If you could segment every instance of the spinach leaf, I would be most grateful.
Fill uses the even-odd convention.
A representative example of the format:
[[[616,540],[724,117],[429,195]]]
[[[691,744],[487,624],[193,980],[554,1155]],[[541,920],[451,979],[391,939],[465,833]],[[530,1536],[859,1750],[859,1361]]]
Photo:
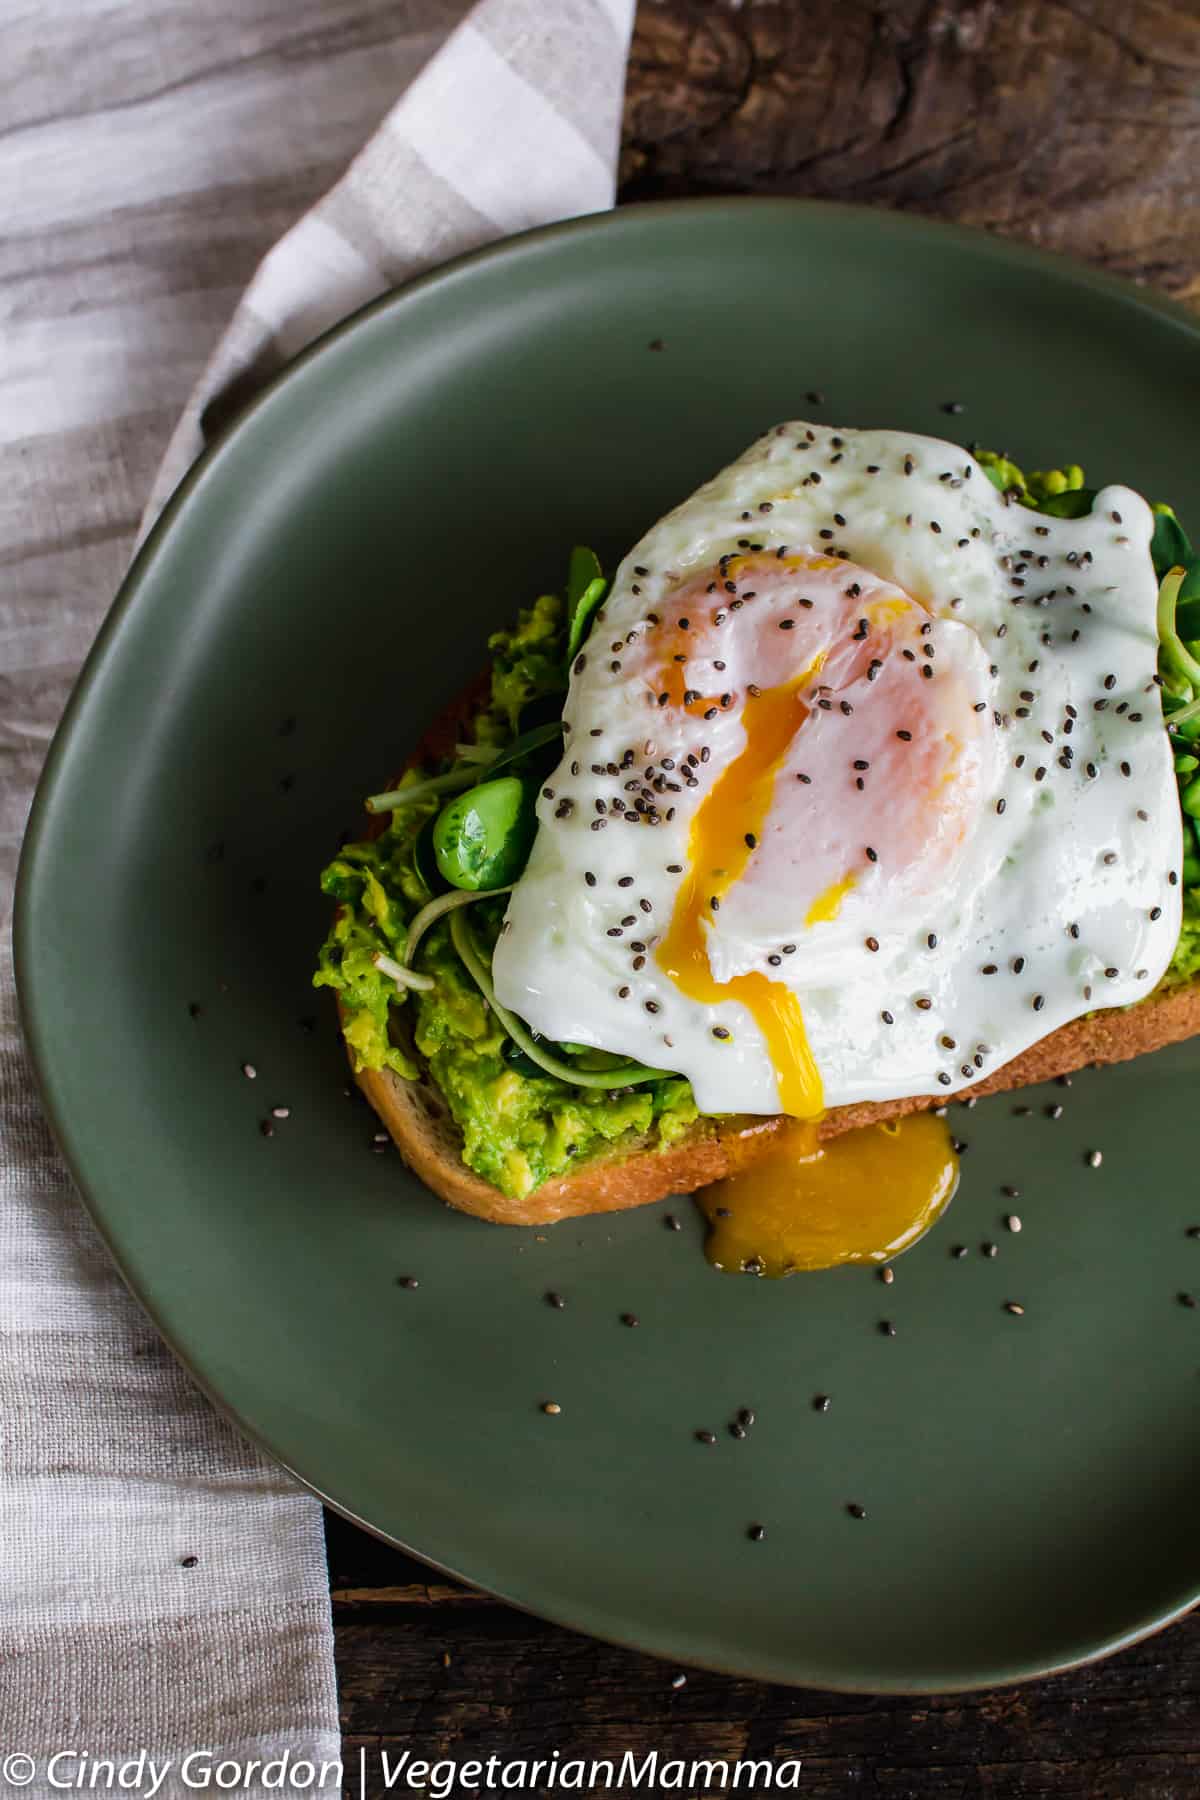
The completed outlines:
[[[1097,490],[1086,488],[1077,488],[1063,491],[1038,502],[1037,509],[1040,513],[1059,518],[1078,518],[1091,512]]]
[[[1189,540],[1169,506],[1157,505],[1153,509],[1155,516],[1155,528],[1150,546],[1153,565],[1160,578],[1171,568],[1178,565],[1187,565],[1193,562],[1194,554]]]

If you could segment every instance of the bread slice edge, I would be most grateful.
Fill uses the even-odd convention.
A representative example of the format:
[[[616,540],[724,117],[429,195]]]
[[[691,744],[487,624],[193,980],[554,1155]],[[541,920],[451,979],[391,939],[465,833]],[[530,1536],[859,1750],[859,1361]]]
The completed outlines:
[[[492,1222],[528,1226],[648,1204],[670,1195],[691,1193],[767,1152],[788,1121],[782,1116],[702,1118],[668,1147],[646,1140],[592,1157],[567,1174],[548,1180],[523,1197],[510,1197],[474,1173],[462,1162],[462,1141],[445,1101],[427,1071],[414,1083],[388,1070],[356,1072],[355,1078],[413,1173],[448,1204]],[[955,1095],[956,1102],[1013,1090],[1085,1068],[1128,1060],[1200,1033],[1200,983],[1192,982],[1160,992],[1133,1007],[1095,1013],[1063,1026],[986,1078]],[[822,1141],[855,1128],[891,1120],[944,1104],[944,1095],[922,1095],[881,1103],[862,1103],[831,1109],[819,1123]]]
[[[355,1079],[409,1167],[431,1191],[456,1208],[491,1222],[527,1226],[634,1207],[700,1189],[768,1151],[788,1122],[783,1116],[700,1118],[669,1146],[648,1138],[601,1152],[568,1173],[546,1181],[521,1198],[507,1195],[469,1169],[462,1159],[462,1138],[447,1103],[426,1067],[412,1083],[392,1071],[352,1070]],[[956,1101],[1010,1091],[1073,1073],[1084,1067],[1129,1060],[1200,1033],[1200,980],[1155,992],[1136,1006],[1099,1011],[1064,1025],[985,1078],[954,1096]],[[404,767],[449,754],[462,729],[487,698],[488,677],[477,677],[444,711],[418,743]],[[888,1121],[944,1104],[945,1095],[929,1094],[885,1102],[860,1103],[832,1109],[820,1120],[819,1135],[823,1141],[855,1128]],[[384,828],[384,819],[374,818],[368,831],[374,836]],[[339,1019],[346,1012],[339,998]]]

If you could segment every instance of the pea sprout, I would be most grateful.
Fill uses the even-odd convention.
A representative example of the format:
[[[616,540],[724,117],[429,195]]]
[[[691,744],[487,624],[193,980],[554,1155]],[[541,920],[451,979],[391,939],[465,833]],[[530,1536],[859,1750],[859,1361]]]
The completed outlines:
[[[1169,569],[1160,586],[1157,613],[1157,625],[1160,644],[1166,660],[1172,672],[1191,684],[1193,688],[1200,688],[1200,665],[1190,653],[1177,632],[1175,617],[1179,593],[1187,572],[1180,564]]]
[[[496,998],[490,972],[480,954],[464,914],[456,910],[450,921],[451,937],[460,959],[479,988],[483,998],[507,1033],[530,1060],[554,1078],[577,1087],[609,1090],[652,1079],[663,1079],[669,1072],[630,1062],[602,1071],[583,1070],[547,1052],[521,1020],[507,1010]]]
[[[447,913],[480,900],[511,892],[513,883],[496,888],[476,891],[453,889],[433,899],[418,911],[410,922],[404,957],[404,965],[411,968],[419,942],[432,926]]]
[[[364,803],[366,811],[373,815],[422,802],[427,799],[460,791],[474,784],[478,778],[478,765],[457,768],[445,774],[396,788],[368,797]]]
[[[421,974],[397,962],[383,952],[376,952],[371,959],[373,965],[392,980],[399,989],[411,988],[423,991],[432,990],[435,984],[432,977]]]

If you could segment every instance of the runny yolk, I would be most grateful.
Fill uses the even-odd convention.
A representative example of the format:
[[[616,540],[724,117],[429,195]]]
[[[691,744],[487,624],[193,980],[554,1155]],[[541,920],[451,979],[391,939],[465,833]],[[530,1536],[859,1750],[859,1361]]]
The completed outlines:
[[[670,926],[655,954],[659,963],[682,993],[704,1004],[738,1001],[750,1012],[761,1033],[776,1073],[781,1110],[803,1120],[818,1118],[823,1110],[823,1085],[807,1037],[799,1001],[789,989],[756,970],[719,982],[711,973],[706,940],[706,923],[744,870],[770,808],[776,769],[809,710],[800,693],[821,667],[821,656],[801,675],[748,701],[740,717],[747,741],[739,756],[726,766],[698,808],[689,831],[689,872],[680,884]]]
[[[805,928],[811,927],[816,924],[830,922],[838,916],[844,898],[855,886],[855,877],[852,871],[841,880],[832,884],[812,902],[805,917]]]
[[[958,1183],[958,1160],[945,1121],[926,1112],[848,1132],[819,1145],[815,1124],[794,1120],[777,1136],[769,1150],[756,1152],[751,1139],[741,1154],[747,1159],[740,1169],[737,1141],[730,1146],[735,1161],[732,1174],[696,1195],[710,1226],[705,1255],[717,1269],[776,1277],[851,1263],[884,1263],[914,1244],[946,1210]]]

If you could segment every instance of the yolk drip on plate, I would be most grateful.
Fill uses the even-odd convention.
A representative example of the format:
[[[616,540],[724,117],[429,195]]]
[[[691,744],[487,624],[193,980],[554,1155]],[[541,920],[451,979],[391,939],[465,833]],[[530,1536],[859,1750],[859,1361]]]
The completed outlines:
[[[751,700],[741,715],[746,742],[741,754],[724,769],[696,813],[689,837],[689,874],[680,887],[669,930],[657,952],[657,960],[683,994],[708,1005],[730,1000],[743,1003],[758,1025],[775,1069],[782,1110],[802,1120],[815,1119],[823,1112],[823,1090],[819,1071],[809,1046],[800,1003],[789,989],[755,970],[719,982],[711,973],[705,927],[728,890],[740,879],[770,808],[776,768],[809,710],[800,693],[821,667],[820,657],[803,674]]]
[[[691,817],[687,865],[656,960],[682,994],[706,1007],[741,1006],[754,1022],[775,1073],[779,1110],[789,1116],[765,1149],[761,1137],[734,1138],[732,1173],[697,1199],[711,1226],[707,1253],[717,1267],[773,1275],[890,1259],[915,1242],[945,1209],[957,1184],[957,1162],[945,1123],[926,1114],[818,1141],[825,1092],[794,985],[758,967],[718,978],[715,951],[726,905],[730,943],[758,940],[766,962],[774,933],[824,928],[838,919],[846,899],[880,887],[880,854],[893,885],[926,888],[940,877],[976,810],[980,754],[965,755],[980,727],[974,694],[952,663],[935,684],[933,624],[926,611],[897,589],[882,592],[870,573],[818,557],[728,559],[707,583],[699,576],[680,599],[651,679],[657,703],[708,720],[729,709],[739,686],[747,697],[738,715],[743,744],[718,773]],[[710,1027],[716,1040],[736,1046],[736,1020],[727,1014]],[[709,694],[710,670],[719,671],[732,692]],[[714,631],[727,622],[718,660]],[[752,577],[752,589],[734,585],[738,575]]]
[[[734,1162],[733,1173],[696,1196],[710,1227],[705,1254],[717,1269],[776,1277],[853,1263],[885,1263],[913,1245],[944,1213],[958,1184],[958,1161],[945,1120],[926,1112],[844,1133],[820,1145],[814,1123],[792,1120],[764,1152],[753,1141],[729,1143]]]

